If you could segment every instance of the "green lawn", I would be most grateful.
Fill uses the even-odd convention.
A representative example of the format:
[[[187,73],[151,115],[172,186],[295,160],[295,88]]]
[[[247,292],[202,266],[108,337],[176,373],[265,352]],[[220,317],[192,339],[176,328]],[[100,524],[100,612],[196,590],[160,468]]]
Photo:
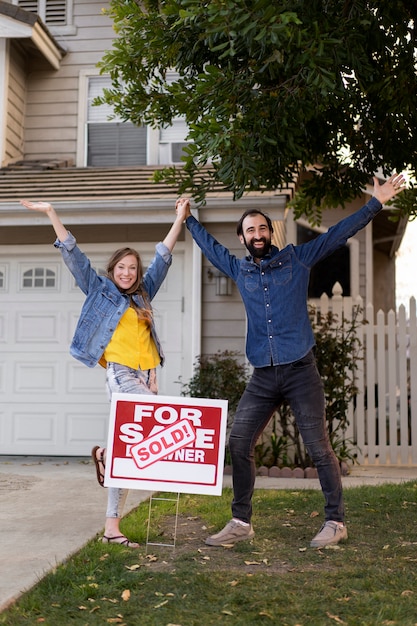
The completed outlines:
[[[134,551],[118,546],[103,545],[96,539],[43,579],[14,605],[0,614],[0,625],[41,624],[50,626],[119,624],[129,626],[287,625],[291,626],[364,625],[417,625],[417,497],[417,481],[400,484],[345,489],[349,540],[336,547],[320,550],[308,548],[310,540],[321,525],[323,504],[321,491],[256,490],[254,498],[254,539],[228,548],[210,548],[204,544],[204,538],[221,528],[230,518],[231,490],[225,489],[221,497],[180,495],[176,547],[151,546]],[[172,544],[175,517],[172,502],[157,502],[152,507],[150,542]],[[130,538],[145,543],[149,506],[145,503],[123,520],[122,527]]]

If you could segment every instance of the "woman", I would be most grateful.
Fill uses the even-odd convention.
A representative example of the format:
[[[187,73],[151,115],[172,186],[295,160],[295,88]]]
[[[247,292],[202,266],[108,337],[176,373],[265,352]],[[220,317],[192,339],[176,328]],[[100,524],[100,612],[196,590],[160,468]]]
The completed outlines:
[[[98,363],[106,368],[106,383],[110,398],[113,392],[144,394],[157,394],[156,367],[164,361],[163,353],[155,328],[151,303],[166,276],[172,261],[172,251],[180,233],[185,216],[185,203],[177,203],[176,218],[164,241],[157,244],[154,259],[144,274],[140,256],[136,251],[127,247],[116,251],[109,261],[106,276],[101,276],[93,269],[89,260],[79,249],[73,236],[65,227],[50,203],[21,200],[21,204],[31,210],[46,213],[57,235],[55,246],[60,249],[64,261],[86,298],[82,308],[70,349],[71,355],[91,368]],[[121,533],[119,525],[128,490],[109,488],[103,542],[120,544],[132,548],[138,548],[139,544],[128,539]],[[105,449],[95,445],[92,452],[99,484],[104,487]]]

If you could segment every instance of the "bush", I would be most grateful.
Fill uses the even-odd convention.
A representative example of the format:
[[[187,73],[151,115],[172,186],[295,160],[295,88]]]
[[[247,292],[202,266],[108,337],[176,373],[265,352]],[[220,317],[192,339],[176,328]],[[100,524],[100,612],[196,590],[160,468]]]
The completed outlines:
[[[194,365],[194,375],[187,384],[183,384],[181,394],[183,396],[217,399],[224,399],[228,401],[227,441],[238,403],[247,383],[249,376],[248,368],[244,359],[244,356],[237,352],[226,350],[215,354],[203,356],[200,355]]]
[[[352,320],[340,319],[330,312],[324,315],[310,307],[310,317],[316,342],[316,356],[318,368],[323,381],[326,401],[326,416],[331,443],[339,461],[356,461],[356,445],[345,436],[348,425],[348,406],[356,395],[355,373],[360,355],[361,344],[357,336],[357,317],[361,309],[357,308]],[[228,408],[227,441],[238,403],[249,379],[249,372],[243,356],[239,352],[225,351],[210,355],[198,357],[193,376],[187,384],[182,384],[181,396],[228,399]],[[257,465],[303,467],[312,466],[288,403],[284,402],[273,415],[270,425],[262,435],[256,447],[255,456]]]
[[[339,461],[348,461],[355,462],[357,455],[355,443],[345,437],[348,424],[348,408],[358,392],[355,382],[355,373],[360,356],[361,345],[357,335],[357,319],[361,308],[357,307],[351,321],[343,317],[340,321],[331,311],[324,315],[311,306],[310,317],[316,343],[316,357],[318,369],[323,380],[326,405],[326,417],[331,444]],[[284,402],[273,416],[272,431],[269,435],[269,441],[261,440],[261,448],[257,451],[258,463],[264,465],[287,465],[304,468],[313,465],[303,443],[288,403]]]

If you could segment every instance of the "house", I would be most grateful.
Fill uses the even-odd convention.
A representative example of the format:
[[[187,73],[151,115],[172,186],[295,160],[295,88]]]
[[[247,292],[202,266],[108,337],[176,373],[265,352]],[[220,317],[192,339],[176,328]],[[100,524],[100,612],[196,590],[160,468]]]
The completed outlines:
[[[102,11],[103,4],[95,0],[21,0],[11,3],[0,0],[0,299],[0,395],[0,453],[18,455],[88,455],[92,445],[106,441],[109,406],[104,387],[104,371],[99,367],[88,369],[70,357],[68,349],[83,298],[52,244],[55,236],[44,216],[31,213],[19,205],[19,198],[50,200],[97,268],[103,268],[109,255],[118,247],[128,244],[138,248],[146,264],[152,258],[155,243],[163,238],[173,220],[176,189],[151,182],[154,169],[178,161],[187,132],[182,121],[177,119],[170,129],[160,131],[109,119],[107,107],[93,107],[92,100],[109,84],[109,78],[100,75],[96,66],[104,51],[111,47],[114,33],[110,19]],[[197,356],[226,349],[244,352],[245,316],[238,292],[201,257],[185,228],[174,252],[174,264],[155,302],[156,319],[168,362],[159,374],[161,395],[181,395],[181,382],[188,382]],[[394,256],[406,225],[402,222],[392,223],[386,210],[367,228],[350,242],[341,259],[331,265],[343,270],[346,294],[360,295],[384,309],[394,306],[395,284]],[[235,223],[246,208],[255,206],[267,212],[274,221],[276,241],[280,246],[315,236],[319,230],[293,220],[287,206],[292,190],[247,195],[235,203],[226,191],[219,189],[209,194],[206,206],[199,209],[199,218],[220,241],[242,256],[243,249],[235,234]],[[323,229],[346,213],[332,211],[325,215]],[[321,280],[329,271],[329,266],[319,271],[315,289],[321,290]],[[353,211],[363,203],[359,200],[349,208]]]

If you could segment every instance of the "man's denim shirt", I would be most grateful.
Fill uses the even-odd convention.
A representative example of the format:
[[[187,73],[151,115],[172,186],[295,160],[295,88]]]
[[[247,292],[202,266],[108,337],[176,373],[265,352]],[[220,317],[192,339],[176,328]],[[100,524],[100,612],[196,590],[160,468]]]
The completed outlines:
[[[114,283],[107,277],[98,275],[92,267],[88,258],[78,247],[72,234],[68,231],[68,238],[63,242],[56,240],[54,246],[60,249],[64,262],[74,277],[78,286],[86,296],[70,348],[71,355],[89,367],[94,367],[100,359],[114,332],[119,321],[130,305],[130,297],[120,291]],[[172,256],[168,248],[161,242],[156,245],[156,253],[143,278],[144,289],[152,301],[166,276],[172,261]],[[163,365],[164,356],[153,321],[150,328]],[[144,299],[140,296],[134,295],[133,299],[139,307],[144,307]]]
[[[313,240],[301,245],[288,245],[281,251],[273,245],[270,253],[257,264],[250,255],[240,260],[213,238],[193,216],[187,217],[186,224],[193,238],[208,260],[219,270],[234,280],[239,290],[245,306],[247,318],[246,354],[251,364],[257,368],[291,363],[301,359],[311,350],[315,343],[308,312],[307,300],[310,271],[315,264],[346,244],[347,240],[368,224],[381,209],[381,203],[373,196],[366,205],[353,214],[347,217]]]

